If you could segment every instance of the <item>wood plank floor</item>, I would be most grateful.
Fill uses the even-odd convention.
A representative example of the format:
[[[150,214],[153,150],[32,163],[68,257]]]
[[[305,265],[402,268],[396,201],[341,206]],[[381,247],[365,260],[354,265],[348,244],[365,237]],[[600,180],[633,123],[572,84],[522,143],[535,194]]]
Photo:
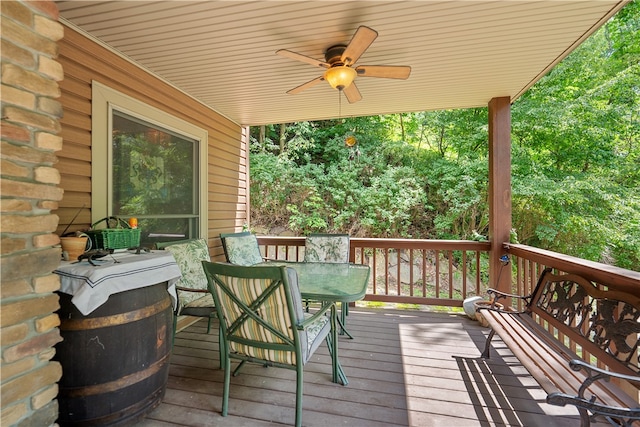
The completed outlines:
[[[305,368],[303,424],[307,426],[460,426],[579,426],[576,408],[564,408],[547,405],[544,400],[546,395],[502,343],[495,338],[491,360],[485,361],[479,358],[488,330],[461,314],[399,310],[353,308],[348,318],[348,328],[355,338],[339,337],[339,358],[349,380],[347,387],[331,383],[331,366],[327,347],[323,344]],[[294,424],[295,386],[295,371],[247,365],[231,382],[229,416],[220,416],[223,374],[218,361],[217,324],[213,325],[211,334],[206,334],[206,322],[202,320],[177,334],[172,356],[167,390],[163,402],[140,423],[140,427],[173,426],[243,426],[290,425]]]

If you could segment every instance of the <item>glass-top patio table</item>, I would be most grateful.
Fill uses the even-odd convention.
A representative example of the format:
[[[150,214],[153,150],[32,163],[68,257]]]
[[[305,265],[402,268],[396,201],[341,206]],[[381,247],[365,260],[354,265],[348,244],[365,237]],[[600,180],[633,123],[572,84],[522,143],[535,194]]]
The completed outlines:
[[[361,300],[366,294],[370,271],[369,266],[356,264],[301,262],[271,261],[260,265],[271,265],[286,266],[295,269],[298,277],[298,285],[302,298],[315,301],[323,301],[339,303],[348,303]],[[340,367],[338,374],[339,380],[343,385],[348,385],[348,380]],[[337,338],[332,341],[333,350],[337,355],[338,347]],[[338,318],[341,329],[344,323]]]

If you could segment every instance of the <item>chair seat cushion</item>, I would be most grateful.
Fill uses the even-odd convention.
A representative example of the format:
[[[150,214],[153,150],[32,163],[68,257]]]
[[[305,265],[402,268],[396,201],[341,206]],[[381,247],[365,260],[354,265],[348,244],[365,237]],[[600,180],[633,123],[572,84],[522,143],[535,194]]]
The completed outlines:
[[[188,303],[183,305],[183,309],[190,308],[201,308],[205,307],[210,308],[214,308],[215,306],[212,295],[210,294],[201,294],[197,299],[193,299]],[[185,292],[191,294],[193,293]]]
[[[203,317],[216,317],[216,312],[215,307],[207,306],[203,307],[183,307],[181,314],[186,316]]]
[[[331,326],[329,316],[322,316],[312,323],[305,329],[307,342],[306,349],[306,353],[303,349],[304,363],[308,361],[310,357],[327,336],[330,331]],[[311,313],[305,313],[305,317],[312,317]],[[300,335],[304,337],[304,334]]]

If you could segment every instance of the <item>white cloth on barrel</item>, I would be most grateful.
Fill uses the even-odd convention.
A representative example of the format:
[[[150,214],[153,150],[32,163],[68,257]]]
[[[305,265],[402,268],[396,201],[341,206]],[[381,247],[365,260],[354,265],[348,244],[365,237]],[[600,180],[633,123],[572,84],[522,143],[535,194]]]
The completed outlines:
[[[87,315],[106,302],[110,295],[121,292],[167,282],[167,289],[175,309],[177,299],[175,284],[181,276],[180,270],[172,254],[168,251],[151,251],[138,254],[127,252],[116,253],[94,260],[92,265],[86,260],[79,262],[62,262],[54,272],[60,276],[61,283],[60,292],[74,296],[71,301],[83,315]]]

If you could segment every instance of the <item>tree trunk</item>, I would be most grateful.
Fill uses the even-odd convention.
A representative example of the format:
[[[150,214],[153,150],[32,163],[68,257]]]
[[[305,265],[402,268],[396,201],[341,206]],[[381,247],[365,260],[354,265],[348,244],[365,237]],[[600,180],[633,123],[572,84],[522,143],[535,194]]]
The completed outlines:
[[[286,125],[287,124],[284,123],[280,124],[279,142],[280,148],[280,154],[284,153],[285,149],[285,143],[286,129]]]

